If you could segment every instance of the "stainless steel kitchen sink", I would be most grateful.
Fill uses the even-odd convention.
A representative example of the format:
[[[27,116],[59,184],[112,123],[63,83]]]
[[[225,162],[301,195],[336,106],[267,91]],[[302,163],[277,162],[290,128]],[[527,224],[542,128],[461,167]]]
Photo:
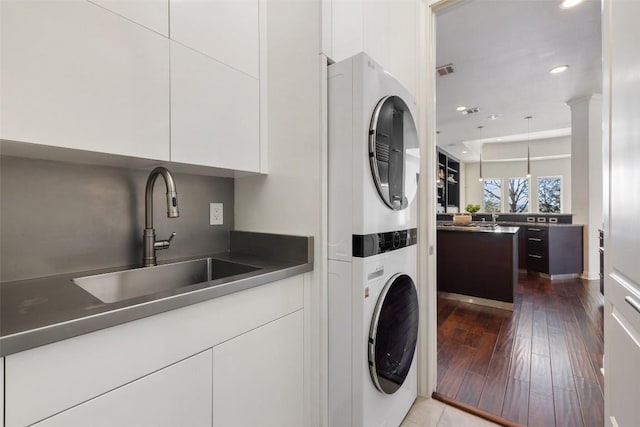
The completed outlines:
[[[104,303],[112,303],[137,297],[159,293],[197,284],[250,272],[260,269],[254,266],[209,258],[171,263],[150,267],[140,268],[71,279],[74,283],[94,296]]]

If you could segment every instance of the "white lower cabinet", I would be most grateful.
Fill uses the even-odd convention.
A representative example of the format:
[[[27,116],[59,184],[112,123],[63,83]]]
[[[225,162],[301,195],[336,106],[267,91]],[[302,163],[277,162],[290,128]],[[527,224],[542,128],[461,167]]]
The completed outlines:
[[[104,394],[36,424],[39,427],[60,427],[87,426],[100,427],[125,426],[148,427],[170,427],[181,426],[200,427],[211,426],[211,391],[212,350],[203,352]]]
[[[4,358],[0,358],[0,427],[4,427]]]
[[[235,293],[10,355],[4,357],[4,406],[5,427],[22,427],[30,425],[75,427],[94,426],[190,426],[213,425],[219,427],[256,425],[285,427],[302,425],[303,301],[304,275],[297,275]]]
[[[169,22],[169,0],[89,0],[89,1],[139,24],[144,26],[168,38]]]
[[[303,312],[300,310],[217,346],[213,348],[213,427],[244,427],[249,426],[272,427],[296,427],[304,425],[303,416]]]

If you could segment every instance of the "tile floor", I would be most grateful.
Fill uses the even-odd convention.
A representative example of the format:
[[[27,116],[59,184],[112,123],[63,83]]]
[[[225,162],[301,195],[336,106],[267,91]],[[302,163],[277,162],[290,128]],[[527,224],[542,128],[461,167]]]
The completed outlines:
[[[434,399],[427,399],[423,397],[418,397],[400,427],[490,427],[499,425],[454,408]]]

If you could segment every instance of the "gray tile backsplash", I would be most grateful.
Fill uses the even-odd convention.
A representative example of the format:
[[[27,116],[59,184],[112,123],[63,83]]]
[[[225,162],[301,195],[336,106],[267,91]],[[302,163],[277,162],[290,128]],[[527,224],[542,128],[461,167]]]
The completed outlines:
[[[96,166],[3,156],[0,160],[0,281],[4,282],[115,266],[134,265],[141,263],[142,231],[144,227],[144,190],[149,170]],[[174,173],[178,193],[180,218],[167,219],[164,182],[160,177],[156,182],[154,194],[154,224],[158,238],[167,238],[173,230],[177,233],[169,249],[156,252],[159,260],[225,251],[228,247],[228,231],[234,228],[234,179]],[[209,205],[212,201],[224,203],[224,226],[209,226]]]

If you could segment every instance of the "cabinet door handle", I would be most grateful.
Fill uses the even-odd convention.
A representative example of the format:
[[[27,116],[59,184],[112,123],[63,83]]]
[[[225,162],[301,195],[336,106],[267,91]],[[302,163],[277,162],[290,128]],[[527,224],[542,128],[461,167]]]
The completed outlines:
[[[528,254],[528,256],[534,258],[538,259],[542,259],[543,257],[539,255],[532,254]]]
[[[631,296],[627,296],[626,295],[625,300],[636,312],[640,313],[640,303],[636,302]]]
[[[534,238],[530,237],[528,239],[529,241],[542,242],[542,239],[538,238]]]
[[[528,228],[529,231],[541,232],[542,230],[538,228]]]

